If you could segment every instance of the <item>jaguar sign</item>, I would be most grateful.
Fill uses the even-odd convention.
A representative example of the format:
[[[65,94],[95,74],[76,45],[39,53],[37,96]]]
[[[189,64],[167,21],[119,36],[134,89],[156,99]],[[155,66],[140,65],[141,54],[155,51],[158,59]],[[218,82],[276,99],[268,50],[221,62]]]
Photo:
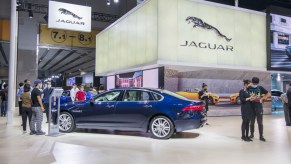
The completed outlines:
[[[91,32],[91,7],[76,5],[64,3],[53,1],[49,1],[49,28],[54,28],[70,30],[77,31]]]
[[[193,28],[200,28],[208,31],[212,31],[217,34],[218,37],[225,39],[226,42],[230,42],[232,39],[223,34],[215,27],[205,22],[201,19],[196,17],[190,16],[186,18],[186,22],[188,22],[188,24],[193,24]],[[215,50],[228,51],[233,51],[234,47],[230,45],[225,45],[212,43],[198,42],[192,41],[188,41],[186,40],[184,44],[183,44],[179,46],[186,47],[193,47],[198,48]]]
[[[187,20],[188,24],[193,23],[193,28],[199,27],[207,30],[211,30],[215,32],[218,36],[223,38],[228,42],[229,42],[233,39],[227,37],[220,32],[217,28],[205,22],[202,19],[195,17],[190,16],[186,18],[186,22]]]

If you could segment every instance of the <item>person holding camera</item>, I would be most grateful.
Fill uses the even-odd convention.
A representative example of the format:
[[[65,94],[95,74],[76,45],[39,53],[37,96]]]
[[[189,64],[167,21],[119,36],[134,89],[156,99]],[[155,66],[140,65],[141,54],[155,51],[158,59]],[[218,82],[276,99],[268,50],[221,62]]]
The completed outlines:
[[[204,101],[206,112],[206,116],[209,109],[209,97],[208,90],[207,92],[208,87],[204,82],[202,85],[202,89],[203,90],[199,91],[198,96],[199,94],[199,99],[202,101]],[[207,122],[206,125],[209,125]]]

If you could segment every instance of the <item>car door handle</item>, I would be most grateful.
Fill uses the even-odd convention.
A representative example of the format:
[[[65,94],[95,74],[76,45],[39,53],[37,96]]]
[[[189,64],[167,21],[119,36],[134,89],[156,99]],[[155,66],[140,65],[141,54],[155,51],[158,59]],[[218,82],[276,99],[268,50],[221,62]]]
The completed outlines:
[[[143,107],[148,108],[152,108],[152,105],[146,105]]]
[[[114,108],[116,106],[112,105],[108,105],[105,107],[110,108]]]

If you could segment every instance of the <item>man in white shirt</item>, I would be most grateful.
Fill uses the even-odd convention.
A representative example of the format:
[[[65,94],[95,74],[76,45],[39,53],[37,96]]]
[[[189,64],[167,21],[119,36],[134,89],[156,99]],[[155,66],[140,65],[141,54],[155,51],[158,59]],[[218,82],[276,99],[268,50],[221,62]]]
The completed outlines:
[[[73,103],[75,101],[76,93],[80,90],[78,89],[76,84],[73,84],[73,86],[70,92],[70,96]]]

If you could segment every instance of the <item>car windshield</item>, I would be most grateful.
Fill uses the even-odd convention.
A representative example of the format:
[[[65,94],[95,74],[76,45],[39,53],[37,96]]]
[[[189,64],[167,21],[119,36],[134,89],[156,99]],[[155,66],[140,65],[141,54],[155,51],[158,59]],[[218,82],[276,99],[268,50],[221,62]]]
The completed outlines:
[[[185,100],[189,100],[189,99],[185,97],[170,91],[166,90],[162,90],[161,92],[169,95],[179,99]]]

